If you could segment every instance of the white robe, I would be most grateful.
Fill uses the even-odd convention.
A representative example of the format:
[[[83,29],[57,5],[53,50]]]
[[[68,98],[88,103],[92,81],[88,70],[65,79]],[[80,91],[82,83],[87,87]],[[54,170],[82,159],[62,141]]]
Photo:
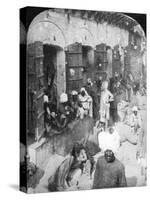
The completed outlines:
[[[82,105],[84,110],[85,110],[85,116],[87,114],[91,117],[93,117],[93,106],[92,97],[89,95],[88,94],[86,90],[84,88],[85,94],[85,96],[79,95],[79,101],[80,101]]]
[[[115,154],[117,153],[120,146],[120,137],[117,131],[115,129],[114,131],[111,135],[107,130],[107,132],[103,132],[105,131],[99,133],[98,138],[99,146],[102,151],[103,152],[104,152],[108,149],[113,151],[114,155]]]
[[[106,124],[106,120],[109,120],[110,116],[110,105],[109,101],[113,98],[113,96],[109,90],[105,90],[101,92],[100,107],[100,120],[101,122],[105,122]]]

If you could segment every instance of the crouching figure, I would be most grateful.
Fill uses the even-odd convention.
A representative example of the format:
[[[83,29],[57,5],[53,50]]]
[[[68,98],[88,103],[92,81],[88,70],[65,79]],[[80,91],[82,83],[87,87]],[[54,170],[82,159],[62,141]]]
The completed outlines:
[[[60,165],[57,169],[55,174],[49,178],[48,183],[48,187],[49,191],[53,192],[54,191],[63,191],[67,189],[68,187],[76,185],[76,187],[79,183],[79,179],[83,173],[85,164],[87,160],[90,160],[91,164],[91,170],[90,172],[92,175],[94,162],[93,161],[86,151],[86,149],[82,144],[76,143],[73,148],[71,153]]]

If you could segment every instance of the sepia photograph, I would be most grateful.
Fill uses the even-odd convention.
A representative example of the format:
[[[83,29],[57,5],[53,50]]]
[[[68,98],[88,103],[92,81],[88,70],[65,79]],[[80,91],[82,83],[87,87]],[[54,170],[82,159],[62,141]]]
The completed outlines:
[[[147,47],[146,24],[146,14],[140,13],[131,13],[89,10],[35,7],[26,7],[20,9],[20,69],[23,69],[20,75],[20,88],[26,88],[23,97],[25,104],[24,109],[20,107],[24,113],[25,119],[21,128],[20,126],[20,190],[26,193],[40,193],[66,191],[75,191],[112,188],[147,186]]]

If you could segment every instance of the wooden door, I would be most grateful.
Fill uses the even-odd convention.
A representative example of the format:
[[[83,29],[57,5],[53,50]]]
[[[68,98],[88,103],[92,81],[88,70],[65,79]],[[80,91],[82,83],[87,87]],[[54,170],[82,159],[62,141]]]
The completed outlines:
[[[97,76],[102,76],[104,80],[105,79],[107,78],[107,69],[108,65],[107,52],[107,48],[106,44],[102,43],[96,46],[95,55],[95,78],[99,77]]]
[[[35,42],[35,43],[28,45],[28,92],[28,115],[29,121],[28,119],[29,133],[35,134],[35,139],[38,140],[42,135],[44,131],[44,112],[43,105],[44,85],[44,81],[43,62],[43,44],[40,42]]]
[[[69,93],[73,90],[79,91],[80,89],[83,85],[83,69],[82,52],[82,45],[80,43],[76,43],[69,46],[68,45],[68,49],[66,53],[67,66],[66,67],[66,80],[67,80],[66,84],[67,92]]]

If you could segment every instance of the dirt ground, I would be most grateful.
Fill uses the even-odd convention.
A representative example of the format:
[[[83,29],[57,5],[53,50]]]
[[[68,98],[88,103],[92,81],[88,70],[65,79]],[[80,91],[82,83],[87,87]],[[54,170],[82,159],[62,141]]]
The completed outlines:
[[[116,157],[123,163],[125,167],[125,171],[127,182],[128,187],[135,186],[145,186],[146,184],[146,158],[139,160],[136,159],[136,151],[137,145],[132,144],[127,141],[123,142]],[[49,158],[48,163],[44,168],[45,172],[44,176],[41,179],[39,183],[35,189],[30,188],[28,192],[31,193],[35,193],[48,192],[48,178],[54,173],[57,168],[65,158],[59,155],[55,154]],[[93,177],[92,179],[90,179],[89,172],[89,168],[90,164],[87,162],[86,170],[85,171],[80,178],[78,186],[72,186],[67,189],[67,191],[80,190],[87,190],[92,188],[93,181]],[[144,137],[145,141],[146,141],[146,106],[142,106],[139,112],[141,114],[143,122]],[[99,153],[94,157],[96,161],[98,157],[102,155]],[[145,143],[142,144],[144,145],[143,149],[146,149],[146,142]]]

